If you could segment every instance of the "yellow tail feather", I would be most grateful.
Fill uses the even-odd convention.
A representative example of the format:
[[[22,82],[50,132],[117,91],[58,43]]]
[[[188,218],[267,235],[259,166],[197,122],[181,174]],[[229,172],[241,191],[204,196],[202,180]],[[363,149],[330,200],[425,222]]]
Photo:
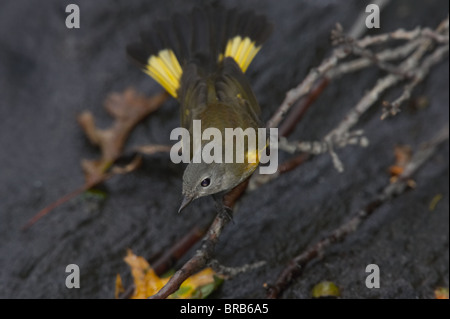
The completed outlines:
[[[240,67],[243,72],[245,73],[251,62],[261,48],[261,46],[256,46],[255,40],[254,42],[248,37],[243,38],[240,36],[236,36],[229,40],[226,46],[225,53],[219,56],[219,62],[225,57],[232,57],[237,63]]]
[[[182,73],[182,69],[175,55],[172,50],[168,49],[164,49],[159,52],[157,56],[153,55],[148,59],[146,68],[144,71],[165,88],[166,91],[174,97],[176,98],[180,80]]]

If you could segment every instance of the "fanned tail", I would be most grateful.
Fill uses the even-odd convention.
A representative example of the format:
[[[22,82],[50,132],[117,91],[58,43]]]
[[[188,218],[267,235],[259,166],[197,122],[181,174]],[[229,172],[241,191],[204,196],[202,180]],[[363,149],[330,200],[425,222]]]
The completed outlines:
[[[161,85],[169,93],[177,99],[183,70],[187,64],[194,63],[205,73],[213,72],[226,56],[235,60],[243,72],[247,70],[251,62],[272,30],[272,26],[264,16],[257,15],[251,11],[239,12],[235,9],[227,10],[221,7],[195,7],[189,15],[176,14],[169,20],[163,20],[155,23],[152,31],[141,33],[141,42],[130,44],[127,48],[128,54],[139,67]]]

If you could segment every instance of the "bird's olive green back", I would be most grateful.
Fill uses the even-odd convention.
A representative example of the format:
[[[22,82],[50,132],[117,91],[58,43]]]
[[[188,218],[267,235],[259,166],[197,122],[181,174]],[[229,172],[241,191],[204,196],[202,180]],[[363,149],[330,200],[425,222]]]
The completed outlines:
[[[193,120],[202,120],[202,129],[213,127],[218,128],[223,134],[225,128],[233,128],[240,127],[243,129],[250,127],[257,128],[261,126],[259,105],[252,91],[247,79],[235,61],[231,58],[226,58],[221,64],[216,72],[203,78],[199,73],[199,68],[195,65],[187,66],[181,80],[181,84],[179,92],[179,100],[181,104],[181,125],[191,131]]]

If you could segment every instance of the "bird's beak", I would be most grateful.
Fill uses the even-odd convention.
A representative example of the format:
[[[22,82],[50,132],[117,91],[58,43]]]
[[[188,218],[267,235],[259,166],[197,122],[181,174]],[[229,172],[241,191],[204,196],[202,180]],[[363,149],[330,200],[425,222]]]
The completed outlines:
[[[183,199],[180,207],[178,211],[179,214],[186,206],[187,206],[193,201],[194,197],[194,196],[183,195]]]

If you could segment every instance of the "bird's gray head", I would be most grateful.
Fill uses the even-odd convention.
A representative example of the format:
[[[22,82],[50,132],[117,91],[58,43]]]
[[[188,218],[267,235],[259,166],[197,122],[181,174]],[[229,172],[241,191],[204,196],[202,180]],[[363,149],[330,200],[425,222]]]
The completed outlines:
[[[230,163],[217,163],[213,162],[209,164],[203,162],[199,163],[189,163],[184,172],[183,179],[183,201],[179,210],[179,212],[187,206],[191,202],[197,198],[218,193],[232,188],[236,184],[231,173],[230,168],[231,168]]]

